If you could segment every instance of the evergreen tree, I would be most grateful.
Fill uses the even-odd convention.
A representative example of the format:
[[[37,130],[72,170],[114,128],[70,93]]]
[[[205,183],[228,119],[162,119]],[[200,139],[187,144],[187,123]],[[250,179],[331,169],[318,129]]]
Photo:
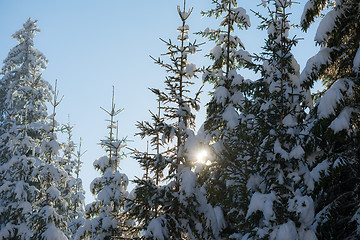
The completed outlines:
[[[150,89],[157,95],[159,103],[159,110],[163,110],[162,114],[152,114],[153,123],[143,122],[138,124],[141,131],[139,135],[143,137],[152,137],[151,142],[156,154],[151,155],[141,154],[137,156],[142,165],[154,174],[154,178],[142,181],[136,191],[133,202],[143,205],[146,197],[152,192],[152,197],[147,201],[151,201],[149,205],[135,217],[135,221],[139,220],[142,225],[142,229],[147,229],[140,238],[151,239],[213,239],[218,237],[221,223],[221,210],[212,208],[207,202],[203,190],[199,186],[196,174],[192,171],[195,160],[195,152],[199,150],[195,145],[194,123],[195,117],[193,110],[198,110],[198,96],[199,92],[195,94],[195,99],[189,96],[190,86],[194,84],[193,79],[201,70],[192,63],[188,62],[188,55],[193,54],[197,51],[199,46],[196,42],[188,42],[189,25],[185,24],[193,9],[186,11],[185,0],[183,8],[178,7],[178,11],[182,24],[177,30],[181,33],[178,37],[179,46],[170,41],[161,40],[167,45],[168,51],[165,55],[169,56],[170,64],[160,59],[154,59],[155,63],[165,68],[169,74],[165,81],[165,91]],[[145,188],[147,192],[143,195]]]
[[[1,72],[2,77],[0,83],[0,100],[2,117],[1,126],[1,133],[5,133],[11,129],[11,125],[10,120],[17,124],[23,124],[39,121],[43,121],[46,117],[46,103],[49,99],[51,93],[49,84],[41,77],[41,71],[46,68],[47,60],[45,56],[38,50],[34,48],[34,36],[40,31],[36,24],[38,22],[28,19],[21,29],[11,36],[19,42],[15,47],[11,49],[7,57],[3,62],[3,66]],[[31,136],[39,140],[41,135],[38,130],[34,130]],[[5,154],[12,151],[7,151],[6,149],[2,149],[1,154]],[[6,161],[7,157],[3,156],[1,162]]]
[[[213,0],[214,9],[201,13],[208,17],[214,16],[222,19],[221,23],[218,29],[206,29],[200,33],[203,37],[207,37],[210,41],[215,41],[216,46],[210,51],[209,58],[215,62],[204,74],[203,79],[214,84],[214,89],[213,96],[208,104],[207,113],[207,119],[205,123],[206,130],[212,135],[214,139],[222,139],[227,133],[227,131],[234,129],[239,123],[238,115],[237,111],[239,106],[244,105],[242,101],[244,97],[241,91],[241,87],[244,79],[236,70],[240,68],[245,64],[251,61],[250,54],[244,50],[245,48],[239,37],[233,34],[235,30],[235,26],[239,29],[247,29],[250,25],[250,21],[245,9],[241,7],[237,7],[237,1],[231,0],[221,0],[223,1]]]
[[[358,133],[360,125],[359,119],[360,85],[359,74],[360,68],[360,32],[358,28],[360,22],[359,1],[319,1],[311,0],[306,3],[301,22],[302,27],[305,31],[326,6],[331,8],[321,20],[315,36],[316,43],[321,46],[320,51],[308,61],[302,75],[302,81],[310,86],[317,80],[321,79],[325,88],[318,96],[318,100],[312,113],[313,126],[311,130],[316,137],[313,141],[314,163],[315,168],[311,171],[317,173],[319,169],[324,173],[320,179],[320,183],[315,185],[314,195],[317,203],[316,210],[317,215],[315,225],[319,239],[357,239],[360,235],[360,231],[359,166],[360,158],[359,137]],[[320,176],[315,174],[318,181]]]
[[[121,139],[118,138],[118,127],[115,118],[122,110],[116,109],[114,95],[114,91],[113,89],[112,105],[110,111],[103,109],[110,117],[108,128],[109,130],[109,134],[107,138],[100,143],[107,153],[107,155],[99,158],[98,160],[94,161],[94,167],[101,172],[101,176],[93,180],[90,187],[92,194],[96,196],[95,201],[87,205],[86,206],[86,220],[83,226],[78,229],[75,239],[94,239],[103,240],[112,239],[116,237],[124,237],[125,233],[121,232],[119,226],[126,224],[126,220],[123,218],[122,213],[124,209],[125,199],[129,194],[126,190],[128,183],[128,179],[126,175],[119,172],[120,161],[123,157],[123,153],[120,152],[125,146],[126,140],[125,138]]]
[[[77,159],[75,157],[74,159],[76,145],[73,141],[73,129],[74,127],[70,124],[70,120],[68,120],[67,124],[63,124],[60,129],[61,133],[64,133],[66,136],[66,142],[63,143],[62,150],[62,156],[59,162],[59,163],[67,173],[70,179],[73,174],[75,169]],[[70,190],[67,191],[70,192]]]
[[[52,93],[50,84],[42,78],[41,73],[46,67],[47,61],[45,57],[39,50],[35,49],[33,40],[35,35],[39,30],[34,20],[28,19],[21,30],[18,31],[12,36],[20,43],[12,48],[4,62],[2,69],[1,88],[2,106],[4,110],[3,115],[2,128],[7,131],[1,135],[1,180],[3,184],[1,186],[1,205],[0,209],[1,215],[1,228],[0,233],[1,239],[25,239],[36,238],[40,235],[33,227],[33,223],[29,219],[37,214],[38,209],[36,205],[40,183],[33,177],[42,163],[44,155],[42,144],[45,141],[52,135],[51,124],[49,124],[46,104],[49,103]]]
[[[62,196],[63,196],[67,206],[63,214],[68,220],[67,224],[68,226],[67,236],[72,239],[75,235],[78,229],[83,225],[85,220],[84,215],[85,215],[84,206],[85,192],[83,189],[82,181],[79,176],[82,165],[81,158],[85,152],[81,152],[81,137],[80,140],[80,144],[77,151],[75,150],[76,146],[72,139],[73,126],[69,122],[61,127],[61,131],[67,135],[67,142],[63,144],[63,155],[60,159],[59,165],[62,166],[68,175],[68,179],[65,186],[61,191]]]
[[[68,227],[71,232],[72,236],[73,239],[76,234],[77,230],[85,223],[85,212],[84,208],[85,200],[85,192],[83,188],[82,180],[80,177],[80,173],[83,161],[82,163],[81,159],[82,157],[86,152],[82,152],[81,148],[82,144],[82,141],[80,137],[80,140],[77,152],[75,154],[76,161],[75,162],[74,172],[75,176],[74,180],[74,184],[70,184],[73,188],[71,199],[72,199],[71,203],[72,209],[70,216],[70,220],[68,223]]]
[[[257,158],[251,160],[250,164],[255,166],[261,181],[252,188],[251,199],[246,216],[247,221],[253,226],[250,236],[263,239],[316,239],[312,226],[314,219],[314,202],[307,188],[307,155],[304,149],[306,145],[307,128],[305,120],[309,89],[300,84],[299,77],[299,66],[291,52],[292,47],[296,45],[298,40],[294,37],[290,39],[289,32],[291,26],[288,18],[290,14],[287,10],[294,2],[286,0],[268,1],[272,6],[273,10],[269,7],[270,18],[267,18],[257,14],[263,20],[260,28],[268,30],[268,36],[266,40],[263,53],[255,58],[263,63],[260,67],[262,77],[255,83],[256,87],[254,91],[254,104],[258,110],[254,120],[256,130],[262,141],[257,148],[259,152]]]
[[[29,220],[33,210],[32,206],[35,200],[35,192],[36,186],[32,178],[32,176],[35,166],[36,158],[32,154],[34,147],[34,139],[27,135],[26,126],[19,126],[15,123],[11,121],[12,119],[5,118],[5,124],[9,126],[8,131],[1,135],[1,148],[7,151],[3,156],[2,160],[4,161],[0,168],[1,177],[0,198],[0,239],[29,239],[33,234]]]
[[[249,169],[248,160],[256,151],[250,148],[251,140],[251,122],[253,118],[251,107],[252,82],[246,79],[237,71],[252,66],[250,54],[246,51],[242,42],[237,35],[237,31],[247,29],[250,25],[250,21],[245,9],[238,6],[238,2],[233,0],[213,0],[214,9],[201,13],[208,17],[214,17],[221,20],[219,29],[206,29],[199,34],[216,43],[208,56],[214,62],[212,66],[208,68],[203,77],[205,81],[212,83],[214,87],[211,100],[207,105],[207,117],[204,126],[206,135],[210,136],[212,142],[213,156],[211,164],[201,172],[208,190],[211,202],[221,207],[225,213],[227,227],[222,233],[224,237],[235,237],[244,229],[243,225],[247,206],[249,201],[246,187],[249,176]]]
[[[126,213],[129,219],[133,219],[135,223],[128,227],[128,236],[132,239],[144,239],[145,237],[144,233],[147,229],[151,220],[158,217],[159,213],[158,209],[160,202],[159,187],[160,189],[160,181],[164,179],[164,172],[167,165],[170,164],[168,156],[168,152],[164,147],[161,140],[161,136],[163,133],[163,122],[166,120],[161,116],[162,102],[166,99],[166,95],[158,89],[150,89],[158,98],[158,110],[156,114],[150,111],[152,119],[152,122],[147,121],[137,122],[137,128],[142,131],[136,134],[143,138],[151,138],[150,141],[151,149],[149,151],[149,142],[147,142],[147,152],[141,152],[137,150],[133,150],[133,156],[139,163],[145,172],[142,178],[135,179],[136,186],[131,193],[127,202]],[[150,153],[152,149],[155,153]]]
[[[68,239],[65,234],[67,230],[67,219],[62,216],[61,214],[65,209],[67,207],[60,190],[64,188],[68,179],[68,175],[64,169],[59,165],[60,159],[59,152],[61,145],[58,141],[56,131],[57,131],[58,123],[55,119],[56,111],[56,107],[60,104],[61,100],[58,100],[58,92],[55,84],[55,89],[53,99],[50,103],[53,107],[53,114],[49,118],[48,124],[43,126],[44,134],[45,134],[40,146],[38,146],[40,150],[38,160],[39,162],[33,174],[35,180],[37,185],[36,194],[36,200],[33,207],[35,211],[30,218],[34,234],[32,239],[39,239],[48,240],[53,239],[64,240]]]

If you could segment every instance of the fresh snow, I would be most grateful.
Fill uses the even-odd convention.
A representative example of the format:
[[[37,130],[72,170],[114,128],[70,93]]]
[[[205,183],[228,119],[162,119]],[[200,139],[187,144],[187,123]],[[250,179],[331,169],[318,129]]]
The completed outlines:
[[[301,194],[297,192],[295,197],[294,198],[289,200],[289,210],[297,213],[298,214],[300,223],[302,223],[304,227],[309,227],[312,223],[314,219],[315,211],[314,203],[311,197],[307,196],[301,196]]]
[[[216,46],[210,50],[210,54],[216,59],[214,60],[218,60],[221,56],[223,52],[222,48],[220,47],[222,46],[218,46],[218,45]]]
[[[236,105],[241,106],[242,106],[245,99],[245,98],[242,92],[238,91],[236,92],[232,95],[230,100],[231,100],[232,103],[236,106]]]
[[[330,10],[322,19],[317,29],[314,40],[319,43],[321,43],[326,42],[328,38],[328,34],[332,31],[335,26],[336,20],[340,14],[335,7],[334,9]]]
[[[349,130],[350,126],[350,120],[353,109],[349,107],[345,107],[340,113],[331,123],[329,127],[330,128],[335,132],[333,133],[337,133],[343,130]]]
[[[217,224],[216,227],[214,226],[213,225],[214,233],[220,232],[220,230],[225,228],[226,227],[226,223],[222,209],[218,206],[214,207],[213,210],[215,215],[216,221]],[[215,222],[214,218],[213,220],[212,218],[212,222]],[[212,206],[208,205],[209,208]]]
[[[280,225],[279,229],[276,232],[276,240],[298,240],[299,238],[296,228],[296,227],[293,221],[292,221],[287,222],[287,223]]]
[[[314,231],[312,230],[302,230],[304,231],[300,231],[299,234],[299,238],[302,240],[318,240]]]
[[[239,122],[239,118],[238,114],[235,109],[233,105],[231,104],[229,104],[226,108],[223,114],[223,118],[226,122],[227,126],[229,129],[233,129],[237,126]]]
[[[235,56],[248,62],[252,62],[252,58],[250,53],[249,52],[242,49],[240,49],[236,52]]]
[[[244,21],[247,26],[250,27],[251,25],[249,16],[246,14],[246,10],[244,8],[240,7],[234,9],[236,15],[239,20]]]
[[[160,240],[164,240],[168,239],[167,231],[166,230],[163,226],[165,226],[165,222],[166,220],[162,218],[156,218],[151,220],[145,234],[145,237],[152,237],[153,239]]]
[[[189,77],[193,77],[195,74],[196,69],[197,69],[195,64],[191,63],[187,63],[186,66],[186,72]]]
[[[41,236],[42,236],[42,239],[47,240],[68,240],[68,239],[63,232],[59,229],[53,224],[48,224],[50,225],[46,226],[46,229]]]
[[[327,173],[327,172],[329,168],[329,164],[327,160],[325,160],[315,166],[310,172],[306,171],[304,177],[305,183],[308,189],[308,190],[312,191],[314,188],[314,184],[315,182],[319,182],[321,175],[321,173]]]
[[[295,146],[292,150],[289,155],[290,158],[301,159],[305,154],[305,152],[303,148],[299,145]]]
[[[47,194],[49,194],[49,197],[52,199],[56,199],[54,200],[60,199],[61,193],[55,186],[50,186],[46,191]]]
[[[218,89],[217,87],[214,93],[214,98],[216,99],[217,103],[222,105],[223,107],[225,104],[227,99],[229,98],[230,94],[228,90],[228,89],[223,86],[219,86]]]
[[[300,76],[299,81],[300,79],[300,84],[309,80],[310,79],[314,69],[318,69],[323,65],[331,63],[331,60],[330,55],[333,50],[333,49],[325,47],[324,47],[316,54],[314,56],[307,60],[305,67],[301,73]]]
[[[306,18],[306,13],[314,8],[313,0],[308,0],[310,1],[307,1],[304,7],[301,18],[301,22],[304,22]]]
[[[352,90],[353,84],[352,80],[346,79],[339,79],[327,90],[323,96],[318,102],[318,107],[317,111],[319,119],[321,119],[329,117],[330,115],[334,115],[338,104],[344,99],[344,95],[352,96],[353,94]]]
[[[107,156],[103,156],[93,162],[93,166],[96,168],[98,168],[102,171],[106,171],[105,170],[109,165],[109,158]]]
[[[186,168],[183,168],[181,173],[180,176],[181,180],[180,191],[182,193],[184,193],[184,195],[180,195],[180,202],[184,204],[185,205],[187,205],[187,200],[184,198],[189,198],[190,196],[194,194],[196,186],[197,186],[197,178],[194,172],[193,172],[188,168],[184,167]]]
[[[275,193],[273,192],[272,192],[268,194],[264,194],[257,192],[255,192],[252,196],[246,216],[247,219],[252,213],[253,213],[257,211],[262,211],[265,221],[269,221],[273,218],[274,214],[273,207],[273,203],[276,199]]]
[[[282,122],[285,127],[292,127],[296,126],[297,122],[295,118],[294,118],[292,114],[289,114],[285,116],[283,120],[283,122]]]
[[[274,144],[274,153],[276,154],[280,154],[280,155],[283,159],[288,160],[289,158],[289,153],[285,150],[283,149],[279,140],[277,139]]]
[[[354,58],[353,63],[353,68],[355,72],[359,73],[360,71],[360,41],[359,43],[359,47]]]

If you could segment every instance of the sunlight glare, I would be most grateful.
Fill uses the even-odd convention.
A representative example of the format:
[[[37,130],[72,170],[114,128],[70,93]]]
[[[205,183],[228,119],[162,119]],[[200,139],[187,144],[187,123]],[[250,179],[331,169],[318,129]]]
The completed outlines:
[[[201,164],[205,164],[207,160],[208,154],[209,153],[205,150],[204,149],[200,150],[197,154],[197,162]]]

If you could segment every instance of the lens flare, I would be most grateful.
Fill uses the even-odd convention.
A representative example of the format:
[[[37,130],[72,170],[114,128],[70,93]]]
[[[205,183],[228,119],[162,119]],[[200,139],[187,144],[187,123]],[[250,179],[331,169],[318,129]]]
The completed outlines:
[[[203,149],[204,150],[200,150],[197,154],[197,162],[201,164],[205,164],[207,160],[208,154],[208,152],[207,151]]]

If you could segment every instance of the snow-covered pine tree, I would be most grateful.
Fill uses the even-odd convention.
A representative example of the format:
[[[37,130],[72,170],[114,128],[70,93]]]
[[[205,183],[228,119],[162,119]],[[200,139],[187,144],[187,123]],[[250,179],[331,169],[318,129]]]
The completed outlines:
[[[60,240],[67,240],[68,238],[65,234],[67,230],[67,218],[61,215],[67,207],[66,202],[61,194],[61,190],[64,189],[68,180],[68,175],[59,163],[60,161],[60,151],[61,145],[57,139],[56,130],[57,132],[58,123],[55,119],[56,113],[56,107],[60,104],[61,100],[58,99],[58,93],[56,83],[53,98],[50,102],[53,108],[53,113],[49,117],[49,122],[43,126],[44,136],[39,147],[38,163],[34,171],[33,176],[37,186],[36,193],[36,198],[33,206],[34,212],[30,218],[32,227],[34,234],[32,239],[47,240],[53,239]]]
[[[306,3],[302,17],[301,24],[304,30],[308,29],[311,24],[324,8],[330,8],[320,22],[315,37],[316,43],[321,46],[320,51],[313,57],[309,59],[301,75],[301,81],[311,86],[315,80],[321,79],[325,88],[318,96],[319,98],[312,113],[313,126],[311,130],[316,137],[313,141],[314,162],[313,175],[315,180],[319,180],[319,169],[324,173],[319,184],[315,184],[314,194],[316,198],[316,220],[315,225],[319,239],[358,239],[360,235],[360,200],[359,196],[360,154],[359,140],[360,116],[360,80],[359,76],[360,68],[360,32],[359,28],[360,20],[360,8],[359,1],[352,0],[346,1],[341,0],[335,1],[321,1],[311,0]]]
[[[34,35],[40,31],[36,25],[37,21],[28,19],[21,29],[11,36],[19,42],[15,47],[11,49],[6,59],[2,68],[1,88],[4,118],[1,124],[6,131],[1,137],[1,141],[0,145],[2,157],[2,164],[0,169],[2,181],[0,199],[1,228],[0,233],[0,239],[28,239],[33,238],[40,239],[30,220],[38,210],[35,206],[35,200],[41,196],[36,196],[40,184],[33,177],[42,161],[41,142],[47,138],[51,128],[47,116],[47,109],[46,105],[50,100],[52,93],[50,84],[42,78],[41,73],[46,67],[47,61],[44,55],[38,50],[34,48]]]
[[[70,124],[70,120],[69,122],[61,127],[61,132],[67,134],[67,142],[62,144],[62,156],[59,163],[68,174],[68,179],[66,183],[65,188],[61,189],[61,195],[63,196],[67,206],[62,215],[67,219],[67,226],[68,226],[66,235],[67,235],[69,239],[73,239],[78,229],[83,225],[85,220],[84,216],[85,214],[84,207],[85,193],[83,189],[82,181],[79,176],[82,164],[81,158],[85,152],[81,152],[81,137],[77,152],[76,150],[76,145],[73,141],[73,134],[72,132],[74,127]]]
[[[166,239],[213,239],[218,237],[221,221],[221,211],[214,209],[208,204],[203,191],[199,186],[196,174],[192,170],[196,157],[196,151],[200,151],[188,139],[194,139],[194,124],[195,116],[193,111],[198,109],[198,91],[193,98],[189,96],[190,86],[194,84],[193,79],[201,70],[192,63],[188,62],[188,55],[197,52],[199,45],[195,42],[188,42],[189,25],[185,24],[193,9],[186,11],[185,0],[183,7],[178,6],[178,12],[182,23],[178,30],[180,34],[178,35],[179,45],[169,41],[161,40],[167,45],[168,51],[165,55],[169,57],[169,64],[160,59],[154,59],[155,63],[165,68],[169,74],[165,81],[165,91],[152,90],[159,98],[159,106],[163,111],[162,117],[153,113],[154,124],[140,123],[141,137],[153,137],[153,145],[156,149],[160,145],[157,141],[161,139],[162,155],[158,150],[150,162],[150,169],[155,175],[155,184],[152,183],[154,194],[151,200],[154,208],[149,209],[155,216],[148,224],[144,238],[161,240]],[[157,179],[160,185],[156,186]],[[139,160],[145,163],[145,159]]]
[[[105,140],[101,140],[101,145],[105,150],[108,155],[98,158],[93,164],[96,170],[100,170],[101,176],[93,180],[90,187],[92,194],[96,196],[94,201],[85,207],[87,219],[82,227],[80,227],[74,239],[107,240],[117,238],[122,238],[126,233],[122,232],[119,227],[124,224],[126,224],[126,220],[123,217],[122,213],[124,209],[125,199],[129,195],[126,190],[128,183],[128,177],[124,174],[119,172],[119,168],[120,162],[124,155],[121,151],[126,145],[126,138],[118,139],[118,127],[115,118],[122,110],[116,108],[115,101],[114,88],[113,90],[112,103],[110,111],[108,111],[102,108],[110,117],[108,126],[109,134]]]
[[[207,105],[207,117],[204,125],[205,131],[212,141],[212,147],[214,151],[211,163],[202,174],[208,177],[205,181],[210,195],[209,200],[223,209],[228,227],[223,231],[223,237],[235,236],[242,231],[247,207],[249,202],[246,185],[249,175],[248,158],[257,151],[249,149],[251,140],[251,122],[253,118],[251,112],[251,103],[250,99],[252,84],[250,80],[245,80],[238,71],[251,65],[251,55],[246,50],[238,35],[238,31],[250,28],[250,21],[245,9],[238,6],[238,1],[232,0],[215,0],[213,1],[214,8],[201,14],[205,16],[220,19],[220,26],[216,29],[206,29],[198,34],[215,42],[215,47],[212,48],[208,57],[213,61],[213,65],[208,68],[203,77],[204,81],[211,82],[214,86],[211,100]]]
[[[262,20],[261,29],[266,29],[268,33],[263,53],[255,58],[261,61],[261,78],[257,80],[254,95],[254,103],[260,111],[255,116],[255,128],[262,141],[258,148],[259,154],[256,159],[251,159],[250,164],[256,167],[259,173],[260,183],[251,188],[252,195],[246,216],[247,221],[252,224],[253,228],[249,235],[256,239],[316,239],[312,226],[314,219],[314,202],[307,190],[306,179],[307,169],[307,155],[304,149],[306,130],[305,121],[306,114],[305,110],[309,89],[301,85],[299,79],[299,67],[291,51],[298,41],[295,37],[290,38],[289,33],[291,26],[288,18],[289,14],[288,9],[294,2],[287,0],[268,1],[269,5],[268,9],[270,16],[266,17],[257,14]]]

